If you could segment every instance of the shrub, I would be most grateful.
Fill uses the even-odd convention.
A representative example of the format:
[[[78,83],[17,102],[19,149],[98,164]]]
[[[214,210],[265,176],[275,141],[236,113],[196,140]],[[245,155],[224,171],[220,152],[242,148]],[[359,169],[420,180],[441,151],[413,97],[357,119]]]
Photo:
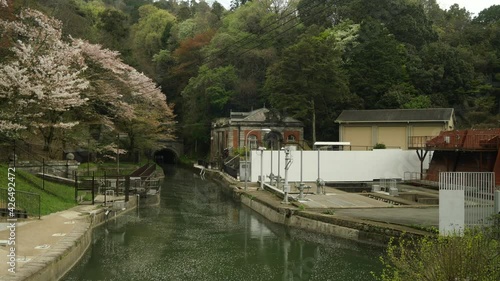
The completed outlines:
[[[486,281],[500,280],[500,249],[499,242],[491,234],[491,229],[468,229],[461,235],[430,237],[417,240],[408,240],[401,238],[396,244],[394,239],[389,244],[386,255],[380,259],[384,267],[381,276],[376,276],[372,273],[377,280],[402,280],[427,280],[432,281],[465,280],[477,280]]]

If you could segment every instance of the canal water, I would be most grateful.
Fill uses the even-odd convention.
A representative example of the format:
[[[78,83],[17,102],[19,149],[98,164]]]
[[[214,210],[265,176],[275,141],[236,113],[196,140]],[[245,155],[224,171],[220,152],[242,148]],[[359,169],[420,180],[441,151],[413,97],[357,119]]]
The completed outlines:
[[[139,280],[181,280],[185,281],[236,280],[270,280],[342,280],[374,280],[370,272],[380,272],[381,265],[378,259],[384,249],[341,239],[314,234],[285,227],[268,221],[251,210],[234,202],[223,194],[216,183],[200,178],[198,174],[179,168],[165,167],[166,173],[160,206],[143,208],[111,220],[94,230],[93,242],[89,250],[82,259],[62,280]]]

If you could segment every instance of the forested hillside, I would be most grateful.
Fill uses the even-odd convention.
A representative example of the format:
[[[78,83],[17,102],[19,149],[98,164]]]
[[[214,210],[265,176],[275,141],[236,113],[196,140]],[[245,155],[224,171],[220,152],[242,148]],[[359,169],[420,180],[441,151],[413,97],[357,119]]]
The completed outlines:
[[[178,123],[177,130],[191,149],[197,144],[201,150],[208,148],[210,123],[213,118],[227,116],[230,111],[246,111],[264,106],[275,108],[304,122],[307,140],[336,140],[338,135],[334,120],[345,109],[454,107],[456,111],[459,127],[498,127],[500,67],[500,6],[492,6],[474,17],[466,10],[456,5],[443,10],[432,0],[233,0],[232,10],[226,10],[217,2],[162,0],[158,1],[138,0],[25,0],[16,2],[11,9],[2,11],[2,18],[13,17],[22,7],[30,7],[62,20],[64,37],[81,38],[119,52],[124,62],[138,69],[156,82],[173,105]]]

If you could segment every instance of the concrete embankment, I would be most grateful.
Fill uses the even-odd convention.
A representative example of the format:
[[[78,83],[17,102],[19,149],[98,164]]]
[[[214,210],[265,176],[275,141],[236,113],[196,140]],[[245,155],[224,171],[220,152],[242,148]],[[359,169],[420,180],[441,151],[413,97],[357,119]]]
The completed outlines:
[[[59,280],[80,260],[91,244],[93,228],[105,222],[113,217],[118,216],[135,209],[137,205],[137,197],[131,195],[129,203],[122,202],[117,208],[108,209],[82,205],[74,208],[44,217],[40,220],[28,222],[17,230],[17,267],[15,273],[11,273],[6,270],[0,274],[0,280],[17,281],[36,281]]]
[[[296,203],[290,204],[283,204],[282,199],[270,192],[266,191],[259,191],[254,187],[244,191],[238,185],[240,183],[222,172],[212,170],[207,172],[207,174],[222,185],[224,192],[243,204],[269,220],[276,223],[313,232],[354,240],[361,242],[385,246],[393,238],[404,237],[409,238],[429,236],[434,234],[429,232],[420,230],[402,225],[366,220],[353,217],[336,215],[334,210],[328,208],[323,210],[317,209],[310,211]],[[366,209],[367,213],[372,210]]]

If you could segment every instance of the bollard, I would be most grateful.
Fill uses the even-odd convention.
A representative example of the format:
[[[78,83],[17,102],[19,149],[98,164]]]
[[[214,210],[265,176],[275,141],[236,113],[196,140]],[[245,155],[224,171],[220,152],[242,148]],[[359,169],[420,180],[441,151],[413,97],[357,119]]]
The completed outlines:
[[[298,198],[299,200],[304,199],[304,189],[307,188],[309,188],[302,182],[298,184],[300,185],[298,187],[299,191],[299,195]]]
[[[317,188],[317,192],[315,192],[319,195],[320,194],[324,194],[326,193],[324,189],[325,185],[325,181],[324,183],[323,179],[319,178],[316,180]],[[322,191],[323,188],[323,193]]]

